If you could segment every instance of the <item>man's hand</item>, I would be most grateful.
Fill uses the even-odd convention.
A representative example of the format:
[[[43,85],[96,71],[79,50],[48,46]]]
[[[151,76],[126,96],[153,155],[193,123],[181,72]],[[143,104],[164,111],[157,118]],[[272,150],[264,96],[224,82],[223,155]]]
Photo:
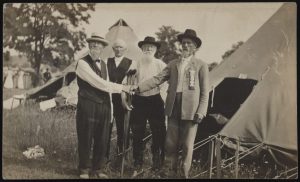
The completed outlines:
[[[134,93],[134,92],[131,85],[123,85],[122,91],[127,93],[131,95],[135,94]]]
[[[198,124],[202,122],[203,118],[203,116],[196,113],[194,116],[194,118],[193,122],[196,124]]]
[[[130,91],[135,93],[139,92],[139,90],[138,85],[132,85]]]

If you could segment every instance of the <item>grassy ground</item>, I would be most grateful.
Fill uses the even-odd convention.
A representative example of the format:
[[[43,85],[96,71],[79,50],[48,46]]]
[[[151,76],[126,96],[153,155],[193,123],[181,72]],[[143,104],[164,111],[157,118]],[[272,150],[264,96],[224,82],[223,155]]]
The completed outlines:
[[[42,112],[39,108],[38,104],[30,101],[24,106],[20,106],[12,111],[8,110],[3,110],[3,129],[2,158],[2,174],[4,179],[78,179],[76,167],[77,165],[77,140],[75,120],[75,109],[54,110]],[[239,178],[271,178],[275,176],[272,172],[271,167],[267,165],[263,166],[259,165],[252,161],[246,163],[242,162],[240,164]],[[28,159],[21,153],[29,147],[32,147],[38,145],[45,149],[45,156],[37,159]],[[202,171],[209,169],[204,164],[194,161],[191,170],[191,177]],[[146,144],[145,159],[145,169],[151,168],[151,158],[150,149],[151,141]],[[3,97],[4,100],[16,94],[22,93],[25,91],[13,89],[8,90],[4,88]],[[234,178],[234,165],[222,171],[222,178]],[[132,157],[130,152],[125,170],[124,177],[130,178],[132,171],[131,165]],[[109,163],[106,170],[111,178],[120,178],[120,173],[111,169]],[[115,138],[115,132],[113,132],[111,148],[111,159],[114,159],[116,141]],[[149,170],[137,177],[139,178],[156,178],[152,172]],[[204,173],[196,178],[209,178],[208,173]],[[213,170],[212,178],[216,178],[216,170]]]

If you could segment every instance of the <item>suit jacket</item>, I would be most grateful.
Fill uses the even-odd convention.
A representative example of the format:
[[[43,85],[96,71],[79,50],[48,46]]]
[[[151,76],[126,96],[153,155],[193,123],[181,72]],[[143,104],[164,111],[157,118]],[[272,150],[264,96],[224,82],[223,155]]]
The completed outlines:
[[[206,116],[207,109],[208,105],[209,93],[209,87],[208,66],[202,61],[196,57],[192,57],[190,61],[186,67],[184,72],[183,85],[182,99],[181,120],[193,120],[196,113],[200,115]],[[140,92],[146,91],[158,86],[159,85],[168,80],[169,82],[169,87],[167,93],[165,112],[166,116],[171,116],[175,100],[178,80],[178,69],[180,61],[181,60],[177,59],[170,62],[167,66],[162,72],[150,79],[138,85]],[[193,90],[189,89],[189,77],[190,69],[194,70],[195,84],[195,89]]]

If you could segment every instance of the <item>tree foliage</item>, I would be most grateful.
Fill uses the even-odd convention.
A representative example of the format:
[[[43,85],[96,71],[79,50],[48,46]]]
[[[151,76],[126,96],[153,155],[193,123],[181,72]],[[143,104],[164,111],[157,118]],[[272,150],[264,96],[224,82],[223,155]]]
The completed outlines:
[[[225,60],[226,59],[232,54],[242,45],[243,45],[244,42],[242,41],[240,41],[235,44],[233,44],[231,49],[227,51],[222,55],[222,59]]]
[[[54,60],[60,60],[55,66],[64,66],[70,64],[74,59],[74,53],[82,49],[85,45],[84,41],[86,37],[83,26],[84,23],[89,23],[90,12],[95,10],[95,3],[12,3],[8,3],[4,5],[3,34],[3,46],[15,49],[26,56],[38,75],[41,63],[52,64]]]
[[[167,63],[174,59],[178,57],[178,53],[176,52],[177,48],[176,46],[177,36],[180,32],[173,29],[172,26],[163,26],[161,27],[160,27],[158,32],[155,33],[157,37],[157,38],[161,44],[161,46],[159,50],[157,51],[156,56],[157,57],[161,59],[166,63]]]

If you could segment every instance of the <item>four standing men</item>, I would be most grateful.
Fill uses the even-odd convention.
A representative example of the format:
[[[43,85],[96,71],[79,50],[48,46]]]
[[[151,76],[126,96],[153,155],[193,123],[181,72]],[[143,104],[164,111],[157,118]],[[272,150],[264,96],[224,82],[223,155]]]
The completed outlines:
[[[79,168],[81,172],[80,178],[88,178],[88,169],[90,168],[101,178],[108,178],[103,172],[104,159],[109,139],[110,129],[110,98],[108,93],[114,93],[119,94],[123,91],[129,93],[134,90],[137,94],[133,96],[133,109],[131,117],[131,126],[133,134],[133,149],[134,165],[137,171],[143,165],[143,140],[147,119],[149,122],[153,139],[152,149],[153,159],[153,167],[159,169],[165,155],[166,159],[163,171],[167,173],[173,178],[177,171],[182,177],[188,178],[189,171],[191,166],[193,147],[198,125],[205,116],[207,111],[209,89],[208,76],[208,68],[206,64],[194,56],[195,53],[201,45],[201,40],[197,36],[194,30],[188,29],[182,34],[178,35],[178,39],[182,46],[182,58],[171,61],[167,66],[160,60],[154,58],[154,54],[160,45],[153,37],[146,37],[143,41],[139,41],[138,46],[142,49],[144,56],[136,63],[137,75],[137,86],[124,86],[120,84],[124,75],[130,66],[131,60],[117,56],[118,52],[115,49],[124,43],[121,41],[117,41],[114,46],[116,57],[108,60],[107,65],[109,72],[110,80],[117,83],[107,82],[107,76],[106,65],[99,57],[104,47],[109,43],[101,37],[94,35],[87,40],[89,43],[90,53],[79,61],[76,70],[79,85],[77,112],[77,121],[79,164]],[[166,81],[170,82],[169,85],[165,109],[165,113],[168,117],[168,127],[166,132],[164,118],[164,103],[160,95],[160,85]],[[121,124],[125,114],[117,108],[114,114],[117,122],[117,116]],[[92,165],[88,164],[92,142],[92,138],[94,140]],[[119,95],[113,95],[114,108],[120,105]],[[118,136],[118,147],[121,147],[124,139],[119,139],[122,135],[117,130]],[[179,148],[182,148],[182,161],[178,160]]]

